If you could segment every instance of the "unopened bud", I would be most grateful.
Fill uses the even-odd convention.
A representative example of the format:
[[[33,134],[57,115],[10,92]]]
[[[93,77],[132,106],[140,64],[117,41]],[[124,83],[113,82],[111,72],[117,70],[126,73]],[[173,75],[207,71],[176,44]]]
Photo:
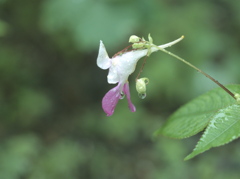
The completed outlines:
[[[153,40],[150,34],[149,32],[148,39],[151,45],[152,43],[153,45]]]
[[[134,43],[132,46],[133,49],[137,49],[142,48],[145,46],[145,43],[141,42],[137,43]]]
[[[240,94],[236,93],[234,96],[238,104],[240,104]]]
[[[136,36],[137,35],[132,35],[131,37],[130,35],[129,42],[132,43],[136,43],[140,41],[140,37]]]
[[[148,84],[149,80],[148,78],[141,78],[137,80],[136,83],[136,89],[140,98],[143,99],[146,97],[146,85]]]

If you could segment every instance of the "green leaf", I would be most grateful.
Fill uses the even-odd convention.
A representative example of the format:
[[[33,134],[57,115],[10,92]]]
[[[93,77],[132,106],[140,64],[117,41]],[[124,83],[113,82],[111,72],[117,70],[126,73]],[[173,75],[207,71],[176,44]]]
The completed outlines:
[[[216,88],[194,99],[177,110],[158,131],[155,132],[156,135],[160,135],[159,134],[173,138],[177,138],[180,139],[189,137],[194,135],[201,131],[208,125],[210,120],[213,119],[216,114],[219,110],[224,109],[236,103],[236,101],[221,88]],[[234,93],[240,93],[240,85],[227,85],[227,88]]]
[[[240,105],[236,104],[234,104],[222,109],[221,109],[214,115],[204,133],[198,143],[193,152],[184,159],[187,160],[211,148],[211,147],[215,147],[223,145],[232,141],[240,136]]]
[[[185,160],[190,159],[199,154],[213,147],[220,146],[226,144],[239,137],[240,137],[240,106],[238,102],[224,91],[222,88],[216,88],[196,98],[185,105],[175,112],[161,128],[155,133],[156,135],[161,134],[169,137],[176,138],[184,138],[189,137],[201,131],[206,127],[206,129],[203,134],[197,145],[191,154],[186,157]],[[235,94],[240,92],[240,85],[227,85],[226,87]]]

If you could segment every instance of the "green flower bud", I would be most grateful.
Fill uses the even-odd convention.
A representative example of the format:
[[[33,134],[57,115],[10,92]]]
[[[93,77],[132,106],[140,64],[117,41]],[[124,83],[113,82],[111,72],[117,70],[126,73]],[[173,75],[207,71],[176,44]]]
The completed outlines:
[[[146,85],[148,84],[149,80],[148,78],[141,78],[137,80],[136,83],[136,89],[140,98],[143,99],[146,97]]]
[[[152,43],[153,45],[153,40],[150,34],[149,32],[148,39],[151,45]]]
[[[137,43],[134,43],[132,46],[133,49],[143,48],[145,45],[145,43],[141,42]]]
[[[132,35],[131,37],[130,35],[129,42],[131,43],[135,43],[140,41],[140,38],[138,36],[134,35]]]
[[[240,94],[237,93],[233,96],[236,98],[237,104],[240,104]]]

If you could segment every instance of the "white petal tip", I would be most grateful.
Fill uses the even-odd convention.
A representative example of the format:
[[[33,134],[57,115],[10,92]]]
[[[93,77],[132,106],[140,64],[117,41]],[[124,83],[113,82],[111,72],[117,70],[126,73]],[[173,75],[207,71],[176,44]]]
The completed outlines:
[[[100,39],[99,54],[98,52],[97,63],[98,67],[102,68],[103,69],[108,69],[110,66],[110,59],[107,53],[104,45],[102,41]]]

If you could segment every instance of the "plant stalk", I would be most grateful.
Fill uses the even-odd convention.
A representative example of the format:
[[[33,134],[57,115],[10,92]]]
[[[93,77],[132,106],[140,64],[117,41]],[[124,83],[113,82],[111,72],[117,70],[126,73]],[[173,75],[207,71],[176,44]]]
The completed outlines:
[[[219,86],[231,96],[235,99],[236,99],[235,95],[228,89],[223,85],[211,76],[206,73],[190,63],[182,58],[164,49],[157,46],[154,47],[156,47],[160,50],[174,57],[184,63],[193,68],[204,75],[212,81]]]

